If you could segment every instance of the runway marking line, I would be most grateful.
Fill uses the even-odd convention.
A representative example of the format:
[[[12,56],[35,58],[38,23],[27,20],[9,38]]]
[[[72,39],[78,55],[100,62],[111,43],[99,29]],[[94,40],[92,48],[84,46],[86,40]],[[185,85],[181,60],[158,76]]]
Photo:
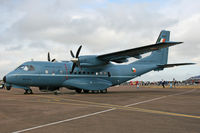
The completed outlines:
[[[107,104],[107,106],[101,105],[103,107],[111,107],[111,109],[109,109],[97,112],[84,115],[67,119],[54,122],[38,126],[37,126],[30,128],[25,129],[13,132],[14,133],[19,133],[28,131],[32,130],[49,126],[58,124],[75,120],[87,117],[92,116],[99,114],[105,113],[111,111],[118,109],[128,110],[135,111],[144,112],[148,113],[161,114],[175,116],[187,117],[192,118],[196,118],[200,119],[200,116],[196,116],[184,114],[175,113],[159,111],[155,110],[152,110],[139,108],[129,107],[136,105],[153,101],[158,100],[172,96],[180,95],[184,94],[189,93],[196,90],[197,89],[192,89],[194,90],[186,91],[179,93],[169,95],[156,98],[139,102],[133,104],[125,105],[126,106],[113,105]],[[68,104],[70,103],[54,102],[49,102],[52,103],[64,104]],[[94,105],[99,107],[101,106],[99,105]],[[87,105],[85,104],[78,104],[81,105]],[[101,103],[97,103],[95,104],[99,104]],[[72,104],[74,105],[73,102]],[[87,100],[86,102],[88,102]],[[49,103],[48,101],[47,103]],[[93,101],[92,103],[94,103]]]
[[[178,113],[171,112],[161,111],[148,109],[140,108],[131,107],[125,106],[127,107],[123,106],[115,105],[110,104],[109,106],[107,105],[108,106],[100,105],[94,105],[82,104],[68,103],[56,102],[50,101],[44,102],[46,101],[41,101],[39,102],[46,103],[62,104],[65,104],[79,106],[89,106],[98,107],[109,108],[113,108],[123,110],[132,111],[143,112],[147,113],[160,114],[164,115],[177,116],[181,117],[194,118],[200,119],[200,116],[191,115]],[[33,102],[35,101],[30,101]],[[98,102],[97,104],[99,104]]]

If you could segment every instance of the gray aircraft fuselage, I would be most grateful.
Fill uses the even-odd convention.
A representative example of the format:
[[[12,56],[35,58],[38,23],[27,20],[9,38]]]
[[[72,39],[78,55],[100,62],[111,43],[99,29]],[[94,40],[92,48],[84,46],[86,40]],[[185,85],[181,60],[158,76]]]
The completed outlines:
[[[144,64],[140,64],[136,62],[128,65],[108,64],[101,66],[86,68],[81,68],[81,71],[77,66],[75,69],[73,73],[71,73],[72,63],[73,62],[50,62],[34,61],[30,61],[32,62],[27,62],[23,64],[15,70],[9,73],[6,77],[6,83],[10,84],[8,83],[14,84],[20,86],[36,86],[63,87],[72,88],[72,90],[75,83],[77,85],[75,86],[80,86],[80,88],[85,88],[84,86],[91,86],[91,88],[89,87],[88,90],[98,90],[105,89],[111,86],[117,85],[141,75],[157,68],[156,65],[150,64],[146,65]],[[24,66],[33,66],[34,70],[29,71],[28,69],[27,71],[22,68],[20,68]],[[132,72],[134,71],[131,69],[136,69],[136,72]]]

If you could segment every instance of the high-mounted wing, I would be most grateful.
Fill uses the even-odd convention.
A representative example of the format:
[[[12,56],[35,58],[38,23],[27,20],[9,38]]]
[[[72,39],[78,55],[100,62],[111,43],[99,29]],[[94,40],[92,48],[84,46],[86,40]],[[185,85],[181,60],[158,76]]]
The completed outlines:
[[[153,51],[159,50],[160,49],[165,48],[176,45],[181,43],[183,42],[160,42],[162,43],[158,43],[149,45],[136,48],[125,50],[117,52],[109,53],[110,54],[105,54],[97,56],[97,58],[103,61],[109,62],[110,61],[116,62],[119,63],[127,62],[127,58],[131,57],[140,58],[141,58],[141,54],[147,53]]]

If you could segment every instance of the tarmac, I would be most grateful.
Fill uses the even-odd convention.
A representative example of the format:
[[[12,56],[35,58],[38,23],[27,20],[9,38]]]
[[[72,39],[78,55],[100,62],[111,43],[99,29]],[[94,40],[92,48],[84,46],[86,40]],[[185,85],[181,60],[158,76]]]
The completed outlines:
[[[119,86],[117,87],[112,87],[108,89],[108,93],[104,94],[78,94],[71,90],[68,90],[64,88],[61,89],[61,94],[55,95],[52,93],[48,93],[40,92],[37,88],[33,88],[34,95],[24,95],[24,90],[18,89],[13,89],[10,91],[4,90],[0,90],[0,133],[7,133],[12,132],[19,133],[23,132],[36,133],[40,132],[41,133],[45,132],[52,133],[96,133],[138,133],[200,133],[200,88],[191,89],[193,88],[139,88],[139,89],[128,86]]]

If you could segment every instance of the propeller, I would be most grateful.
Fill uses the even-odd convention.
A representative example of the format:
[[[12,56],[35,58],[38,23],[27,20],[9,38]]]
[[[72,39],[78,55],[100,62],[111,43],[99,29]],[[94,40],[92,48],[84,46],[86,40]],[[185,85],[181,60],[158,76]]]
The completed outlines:
[[[48,51],[48,55],[47,59],[49,62],[53,62],[57,59],[52,59],[51,61],[50,54]]]
[[[2,80],[1,86],[2,84],[1,89],[5,89],[10,90],[11,89],[11,85],[10,85],[6,83],[7,79],[5,75]]]
[[[73,63],[72,67],[71,72],[73,72],[75,67],[77,66],[81,69],[79,58],[80,50],[81,52],[82,45],[80,46],[79,47],[76,53],[76,55],[75,57],[73,53],[71,49],[70,51],[72,58],[71,60]]]
[[[6,79],[6,77],[4,76],[1,84],[1,86],[2,84],[1,89],[5,89]]]

